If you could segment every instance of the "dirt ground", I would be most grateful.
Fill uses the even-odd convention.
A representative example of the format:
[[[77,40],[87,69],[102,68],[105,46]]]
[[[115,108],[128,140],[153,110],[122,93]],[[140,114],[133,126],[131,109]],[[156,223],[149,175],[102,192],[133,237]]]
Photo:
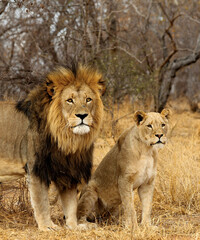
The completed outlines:
[[[37,228],[33,215],[26,183],[25,179],[0,185],[1,190],[0,199],[0,240],[44,239],[53,240],[68,239],[72,240],[79,239],[114,239],[118,240],[133,239],[179,239],[183,240],[190,239],[200,239],[200,114],[188,111],[178,112],[174,111],[171,121],[171,134],[169,142],[164,149],[159,152],[159,157],[158,172],[153,202],[152,217],[153,226],[145,229],[141,227],[136,232],[131,229],[125,229],[118,225],[106,222],[94,229],[85,231],[72,231],[64,227],[64,221],[59,199],[55,204],[55,195],[54,188],[50,189],[51,212],[52,218],[55,223],[61,226],[61,230],[54,232],[40,232]],[[114,118],[107,111],[105,114],[105,121],[100,136],[95,143],[94,162],[94,170],[104,156],[114,144],[116,140],[123,130],[132,125],[133,119],[133,111],[130,107],[124,106],[115,110]],[[137,195],[136,194],[135,203],[139,222],[141,217],[141,206]]]

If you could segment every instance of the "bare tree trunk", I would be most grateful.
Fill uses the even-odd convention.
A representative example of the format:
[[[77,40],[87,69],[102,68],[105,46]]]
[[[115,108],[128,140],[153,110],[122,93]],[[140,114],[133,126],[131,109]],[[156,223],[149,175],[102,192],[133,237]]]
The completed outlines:
[[[169,97],[171,91],[172,83],[173,85],[173,80],[176,76],[177,71],[196,62],[200,57],[200,33],[199,36],[198,35],[196,46],[193,53],[185,57],[175,59],[167,66],[165,71],[164,71],[160,77],[160,83],[158,95],[158,110],[160,113],[165,106]]]

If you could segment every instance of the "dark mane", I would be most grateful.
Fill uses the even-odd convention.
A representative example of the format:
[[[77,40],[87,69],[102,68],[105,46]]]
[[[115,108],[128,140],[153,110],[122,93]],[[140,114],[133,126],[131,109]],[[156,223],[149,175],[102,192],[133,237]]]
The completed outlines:
[[[92,165],[93,151],[93,143],[89,150],[85,151],[86,152],[70,154],[66,156],[58,149],[55,143],[51,143],[50,137],[46,143],[41,152],[36,152],[36,160],[32,172],[34,175],[40,178],[41,182],[43,182],[48,186],[50,185],[51,181],[55,182],[59,189],[66,188],[71,188],[76,186],[80,183],[83,178],[85,182],[89,181],[91,174]]]
[[[74,61],[71,61],[70,64],[68,64],[65,66],[64,67],[72,72],[75,77],[77,76],[77,73],[79,66],[78,62]]]

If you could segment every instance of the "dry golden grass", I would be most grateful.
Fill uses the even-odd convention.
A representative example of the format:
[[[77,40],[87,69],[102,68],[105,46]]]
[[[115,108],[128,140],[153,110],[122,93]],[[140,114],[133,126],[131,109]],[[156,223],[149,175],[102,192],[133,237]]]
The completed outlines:
[[[52,206],[52,217],[55,223],[62,226],[62,230],[55,232],[48,232],[46,233],[38,231],[33,215],[27,190],[27,187],[24,179],[13,183],[13,182],[1,185],[0,206],[0,239],[22,240],[23,239],[58,239],[68,239],[72,240],[79,239],[108,239],[115,240],[138,239],[180,239],[184,240],[189,239],[200,239],[200,113],[183,112],[178,114],[174,113],[171,122],[171,135],[170,140],[164,149],[160,151],[159,155],[158,172],[153,202],[152,219],[154,226],[147,229],[141,228],[135,233],[130,229],[123,229],[121,226],[113,224],[104,224],[96,229],[85,231],[71,231],[64,228],[63,216],[59,202]],[[132,115],[133,109],[125,105],[121,108],[115,110],[113,120],[109,112],[106,113],[104,126],[101,135],[95,144],[94,163],[94,169],[113,145],[117,138],[123,130],[132,124]],[[138,221],[140,221],[141,213],[140,203],[137,194],[136,196],[135,203],[138,215]],[[120,118],[126,116],[125,118]]]

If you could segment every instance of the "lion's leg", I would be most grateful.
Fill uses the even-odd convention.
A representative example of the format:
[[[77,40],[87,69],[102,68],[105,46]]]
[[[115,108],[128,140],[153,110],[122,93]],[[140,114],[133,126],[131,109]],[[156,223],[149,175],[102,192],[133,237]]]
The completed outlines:
[[[150,225],[151,221],[150,216],[151,214],[152,202],[154,187],[154,181],[149,184],[142,185],[138,188],[138,192],[140,199],[142,203],[142,221],[141,223],[145,225]]]
[[[77,226],[77,189],[75,188],[73,189],[68,189],[61,191],[60,192],[60,196],[62,204],[63,210],[66,220],[66,225],[71,229],[75,229]]]
[[[87,222],[86,221],[86,219],[94,209],[95,207],[95,205],[98,199],[98,195],[96,191],[90,186],[88,186],[78,202],[78,206],[77,213],[78,220]]]
[[[133,227],[136,228],[138,227],[136,212],[134,206],[134,196],[133,187],[129,180],[128,179],[123,177],[119,177],[118,183],[119,193],[121,197],[122,205],[124,211],[124,215],[123,218],[126,226],[131,226],[133,223]]]
[[[41,183],[40,179],[37,177],[33,175],[30,175],[28,179],[31,202],[33,208],[36,221],[40,230],[47,231],[56,228],[56,225],[51,221],[49,208],[48,191],[48,187],[43,183]]]

